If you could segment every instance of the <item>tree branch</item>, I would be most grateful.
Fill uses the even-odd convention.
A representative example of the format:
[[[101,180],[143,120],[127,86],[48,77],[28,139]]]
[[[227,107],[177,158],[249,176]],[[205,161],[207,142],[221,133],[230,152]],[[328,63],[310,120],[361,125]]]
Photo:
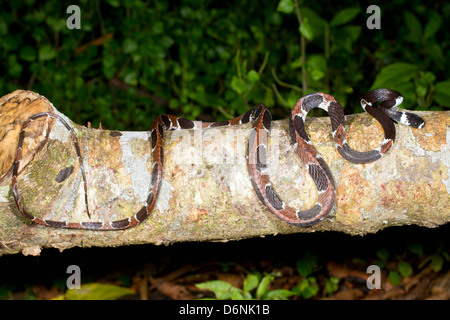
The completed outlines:
[[[0,255],[20,252],[37,255],[43,247],[54,247],[62,250],[70,247],[111,246],[150,243],[158,245],[181,241],[225,241],[269,235],[333,230],[358,235],[376,232],[387,227],[413,224],[434,228],[450,221],[449,134],[450,112],[419,112],[427,124],[421,131],[397,124],[397,140],[386,156],[374,163],[359,165],[346,162],[333,147],[329,118],[307,118],[307,128],[312,140],[330,167],[336,181],[337,193],[335,209],[329,217],[317,225],[307,228],[293,227],[279,220],[260,203],[250,183],[245,162],[245,155],[250,125],[214,128],[202,131],[183,130],[165,133],[164,180],[156,206],[150,218],[134,228],[122,231],[93,231],[54,229],[28,223],[19,213],[14,203],[11,188],[11,167],[15,154],[21,125],[30,115],[45,111],[57,112],[46,99],[28,91],[17,91],[0,99]],[[114,220],[130,216],[138,211],[145,203],[151,180],[151,154],[148,132],[122,132],[102,130],[75,125],[68,120],[74,128],[80,146],[87,177],[89,204],[93,221]],[[53,220],[88,221],[84,200],[84,190],[74,147],[66,129],[56,121],[43,118],[35,121],[27,130],[18,182],[20,198],[30,213]],[[312,206],[316,202],[317,191],[313,182],[294,153],[289,140],[288,121],[273,121],[270,143],[270,171],[274,187],[286,203],[299,209]],[[346,116],[349,145],[363,152],[376,147],[383,139],[381,127],[367,114]],[[60,172],[71,173],[61,176]]]

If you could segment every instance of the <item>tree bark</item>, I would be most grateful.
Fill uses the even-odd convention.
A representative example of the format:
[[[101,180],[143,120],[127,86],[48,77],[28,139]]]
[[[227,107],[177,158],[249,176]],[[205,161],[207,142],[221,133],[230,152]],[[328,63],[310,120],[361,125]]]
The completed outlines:
[[[102,246],[106,247],[150,243],[158,245],[182,241],[226,241],[280,234],[322,231],[336,231],[356,235],[374,233],[387,227],[413,224],[428,227],[436,227],[450,221],[450,156],[448,140],[450,136],[450,112],[416,112],[426,120],[426,127],[420,130],[396,124],[397,138],[392,149],[381,159],[372,163],[361,165],[346,162],[336,150],[331,137],[330,118],[308,118],[306,123],[311,139],[330,167],[335,179],[337,189],[336,204],[328,218],[313,227],[301,228],[288,225],[275,217],[259,201],[251,185],[244,156],[251,125],[215,128],[204,130],[183,130],[165,133],[164,154],[164,180],[156,206],[149,218],[136,227],[121,231],[94,231],[57,229],[31,224],[21,216],[15,205],[11,189],[12,167],[22,123],[31,115],[40,112],[58,112],[45,98],[29,91],[16,91],[0,99],[0,255],[18,253],[38,255],[43,247],[60,248]],[[48,118],[36,120],[27,130],[18,181],[19,194],[24,207],[34,215],[51,220],[94,221],[115,220],[131,216],[144,205],[150,185],[152,160],[148,132],[121,132],[89,128],[75,124],[65,117],[74,129],[79,142],[87,179],[88,198],[92,219],[88,218],[84,201],[84,190],[74,146],[66,129],[57,121]],[[287,204],[299,209],[311,207],[316,202],[317,192],[314,183],[293,151],[289,137],[288,120],[273,121],[270,143],[269,169],[274,187]],[[382,129],[376,121],[366,114],[346,116],[347,139],[352,147],[360,151],[366,151],[377,147],[383,139]]]

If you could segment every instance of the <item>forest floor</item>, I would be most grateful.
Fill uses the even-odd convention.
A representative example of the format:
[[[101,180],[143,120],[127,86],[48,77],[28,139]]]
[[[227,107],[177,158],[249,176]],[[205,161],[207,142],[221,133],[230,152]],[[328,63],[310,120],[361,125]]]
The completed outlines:
[[[334,233],[282,235],[224,243],[179,243],[161,247],[149,245],[112,248],[71,249],[62,252],[52,249],[44,249],[39,257],[15,255],[0,257],[0,300],[101,299],[111,298],[94,291],[103,285],[110,285],[109,292],[114,288],[127,289],[112,299],[155,300],[242,299],[260,299],[317,300],[321,299],[354,300],[450,300],[449,225],[434,229],[412,227],[392,228],[375,234],[362,237]],[[81,283],[85,291],[67,290],[68,265],[78,265],[81,271]],[[367,267],[379,266],[379,289],[369,287],[377,282]]]

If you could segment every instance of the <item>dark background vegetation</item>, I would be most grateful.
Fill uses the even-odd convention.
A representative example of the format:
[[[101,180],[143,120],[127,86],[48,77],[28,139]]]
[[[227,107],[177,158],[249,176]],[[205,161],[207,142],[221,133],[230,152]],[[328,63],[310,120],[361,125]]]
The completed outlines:
[[[156,115],[167,113],[200,120],[220,121],[242,114],[257,103],[264,102],[270,109],[275,119],[285,119],[297,99],[310,92],[321,91],[334,95],[342,104],[347,114],[362,112],[359,101],[364,93],[375,88],[384,87],[400,91],[405,97],[403,107],[412,110],[448,110],[450,106],[449,35],[450,5],[448,1],[424,1],[412,0],[376,2],[288,0],[276,1],[121,1],[117,0],[47,1],[0,1],[0,97],[16,89],[30,89],[47,97],[57,109],[79,124],[88,124],[114,130],[148,130]],[[387,237],[385,231],[365,239],[332,234],[299,235],[223,245],[215,244],[182,244],[167,248],[139,247],[115,249],[69,250],[61,254],[44,252],[41,258],[7,257],[0,258],[0,268],[10,268],[11,263],[52,265],[55,260],[68,259],[73,252],[76,261],[85,255],[93,259],[111,259],[114,255],[127,256],[130,264],[142,265],[141,255],[158,266],[153,272],[164,272],[168,260],[183,263],[176,258],[181,252],[194,252],[190,263],[205,248],[205,255],[221,260],[211,252],[222,253],[225,261],[233,261],[233,253],[243,248],[252,252],[252,259],[268,258],[266,247],[279,252],[278,261],[301,260],[309,246],[322,249],[313,254],[324,264],[336,245],[352,243],[351,249],[341,256],[351,261],[370,241],[374,246],[368,254],[381,255],[375,244]],[[411,243],[400,242],[401,248],[395,247],[394,261],[404,261],[413,252],[417,255],[410,262],[413,271],[418,272],[420,263],[436,254],[442,258],[440,270],[448,268],[448,238],[441,236],[449,231],[419,230],[427,235],[418,240],[423,251],[410,250],[417,229],[405,230]],[[0,295],[8,296],[13,290],[24,290],[34,282],[52,283],[44,273],[22,283],[4,279],[6,272],[1,272]],[[74,3],[81,8],[81,30],[68,30],[66,8]],[[370,4],[377,4],[381,9],[381,29],[368,30],[365,23],[370,15],[365,11]],[[409,275],[396,267],[392,269],[401,276],[398,281]],[[290,248],[289,252],[278,250],[275,245]],[[395,232],[390,232],[389,237],[395,243]],[[268,273],[257,263],[254,268]],[[159,253],[150,257],[146,251]],[[283,252],[291,258],[283,260]]]

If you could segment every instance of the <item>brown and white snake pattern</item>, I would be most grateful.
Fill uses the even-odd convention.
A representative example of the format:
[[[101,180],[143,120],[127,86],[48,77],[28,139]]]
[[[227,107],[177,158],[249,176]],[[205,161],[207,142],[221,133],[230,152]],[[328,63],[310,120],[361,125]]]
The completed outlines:
[[[155,119],[150,132],[150,140],[152,152],[152,164],[150,188],[146,202],[142,208],[132,217],[114,221],[96,222],[71,222],[47,220],[36,217],[28,212],[21,204],[17,184],[17,177],[22,155],[22,148],[26,129],[31,122],[40,117],[49,117],[59,120],[69,131],[75,146],[84,185],[86,209],[89,216],[86,179],[80,149],[74,132],[64,119],[53,113],[41,113],[33,115],[23,123],[15,160],[13,164],[12,189],[15,202],[22,216],[35,223],[50,227],[95,230],[114,230],[125,229],[136,226],[149,216],[157,201],[163,178],[163,140],[165,131],[184,129],[201,129],[222,126],[230,126],[253,122],[249,139],[247,154],[247,165],[251,182],[258,198],[272,213],[282,220],[292,225],[304,227],[313,225],[324,219],[332,209],[335,201],[336,191],[335,183],[330,169],[310,140],[305,128],[305,120],[309,111],[314,108],[320,108],[328,112],[331,118],[332,132],[336,148],[343,157],[351,162],[361,164],[375,161],[387,153],[395,139],[395,128],[393,120],[415,128],[424,128],[425,122],[420,117],[397,108],[402,102],[403,98],[397,91],[386,89],[377,89],[366,94],[360,102],[364,110],[377,119],[383,128],[385,137],[379,148],[366,152],[359,152],[350,148],[345,138],[345,120],[342,106],[333,96],[323,93],[308,94],[297,101],[289,119],[290,137],[295,151],[318,188],[318,200],[312,208],[302,211],[298,211],[287,205],[278,195],[274,189],[267,173],[267,140],[270,134],[272,117],[264,103],[257,105],[243,115],[227,121],[207,123],[199,121],[194,121],[171,115],[160,115]]]

